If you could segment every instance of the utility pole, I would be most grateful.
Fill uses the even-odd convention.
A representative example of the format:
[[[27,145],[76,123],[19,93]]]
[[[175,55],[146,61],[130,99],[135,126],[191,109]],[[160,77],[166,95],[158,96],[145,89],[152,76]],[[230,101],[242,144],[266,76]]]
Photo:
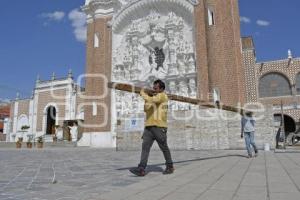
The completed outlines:
[[[284,121],[283,106],[283,102],[281,99],[281,133],[280,133],[282,137],[282,134],[284,139],[283,140],[283,149],[287,148],[285,146],[286,139],[285,134],[285,126]]]

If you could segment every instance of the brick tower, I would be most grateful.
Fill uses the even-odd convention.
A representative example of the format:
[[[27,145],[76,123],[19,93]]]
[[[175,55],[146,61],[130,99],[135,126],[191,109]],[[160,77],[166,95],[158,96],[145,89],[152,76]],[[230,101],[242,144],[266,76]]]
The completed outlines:
[[[242,63],[241,44],[240,27],[238,3],[238,0],[201,0],[195,8],[195,14],[194,12],[196,27],[196,42],[198,77],[199,93],[201,98],[207,99],[207,94],[218,93],[221,102],[225,104],[235,105],[238,103],[244,103],[244,95],[245,91],[244,80],[244,68]]]
[[[87,15],[87,35],[86,72],[85,79],[86,89],[84,94],[85,104],[84,110],[85,115],[84,130],[83,137],[79,143],[79,145],[86,146],[112,147],[114,144],[111,134],[111,124],[110,119],[111,111],[110,107],[111,103],[111,98],[110,93],[107,88],[107,82],[110,81],[111,75],[111,30],[108,24],[112,18],[114,2],[106,0],[96,1],[86,0],[85,6],[83,6],[83,10]]]

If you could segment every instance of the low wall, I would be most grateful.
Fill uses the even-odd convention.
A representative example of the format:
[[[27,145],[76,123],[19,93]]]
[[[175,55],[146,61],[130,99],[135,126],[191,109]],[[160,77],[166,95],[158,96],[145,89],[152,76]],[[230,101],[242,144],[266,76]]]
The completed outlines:
[[[245,149],[244,139],[240,138],[241,129],[240,114],[212,109],[198,109],[200,110],[178,111],[170,111],[168,115],[168,142],[170,149],[177,150],[200,149]],[[125,115],[118,121],[117,132],[117,150],[140,150],[142,142],[143,124],[144,114],[131,114],[129,115]],[[265,143],[269,143],[273,149],[274,148],[275,140],[275,130],[273,126],[273,120],[272,113],[267,111],[260,113],[256,122],[255,142],[261,150]],[[153,148],[157,150],[158,146],[155,142]]]

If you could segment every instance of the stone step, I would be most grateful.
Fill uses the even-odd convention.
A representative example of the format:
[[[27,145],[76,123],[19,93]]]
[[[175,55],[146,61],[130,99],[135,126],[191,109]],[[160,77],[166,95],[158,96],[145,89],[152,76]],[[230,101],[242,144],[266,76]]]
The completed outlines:
[[[43,148],[57,148],[55,147],[64,148],[73,148],[77,146],[77,143],[75,142],[63,141],[60,141],[56,142],[44,142],[43,144]],[[0,148],[16,148],[16,143],[14,142],[0,142]],[[21,148],[27,148],[27,146],[26,142],[22,142]],[[37,143],[33,143],[32,148],[37,148],[36,147]],[[35,144],[35,147],[34,146]]]
[[[285,148],[285,149],[277,149],[276,148],[275,153],[300,153],[300,145],[298,144],[291,146],[286,145]]]

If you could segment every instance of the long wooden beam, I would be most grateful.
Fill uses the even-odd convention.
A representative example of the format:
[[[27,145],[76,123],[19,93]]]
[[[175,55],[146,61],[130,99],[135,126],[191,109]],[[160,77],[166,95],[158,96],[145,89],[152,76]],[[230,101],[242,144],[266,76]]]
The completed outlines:
[[[171,94],[167,94],[167,95],[169,99],[170,100],[197,105],[210,108],[216,108],[228,111],[235,112],[242,114],[243,113],[243,109],[234,107],[232,106],[215,104],[198,99],[187,97]],[[132,85],[123,83],[109,82],[108,84],[108,88],[114,89],[122,91],[126,91],[128,92],[135,93],[139,94],[142,89],[144,89],[145,92],[151,96],[152,95],[156,93],[153,90],[139,87]]]

